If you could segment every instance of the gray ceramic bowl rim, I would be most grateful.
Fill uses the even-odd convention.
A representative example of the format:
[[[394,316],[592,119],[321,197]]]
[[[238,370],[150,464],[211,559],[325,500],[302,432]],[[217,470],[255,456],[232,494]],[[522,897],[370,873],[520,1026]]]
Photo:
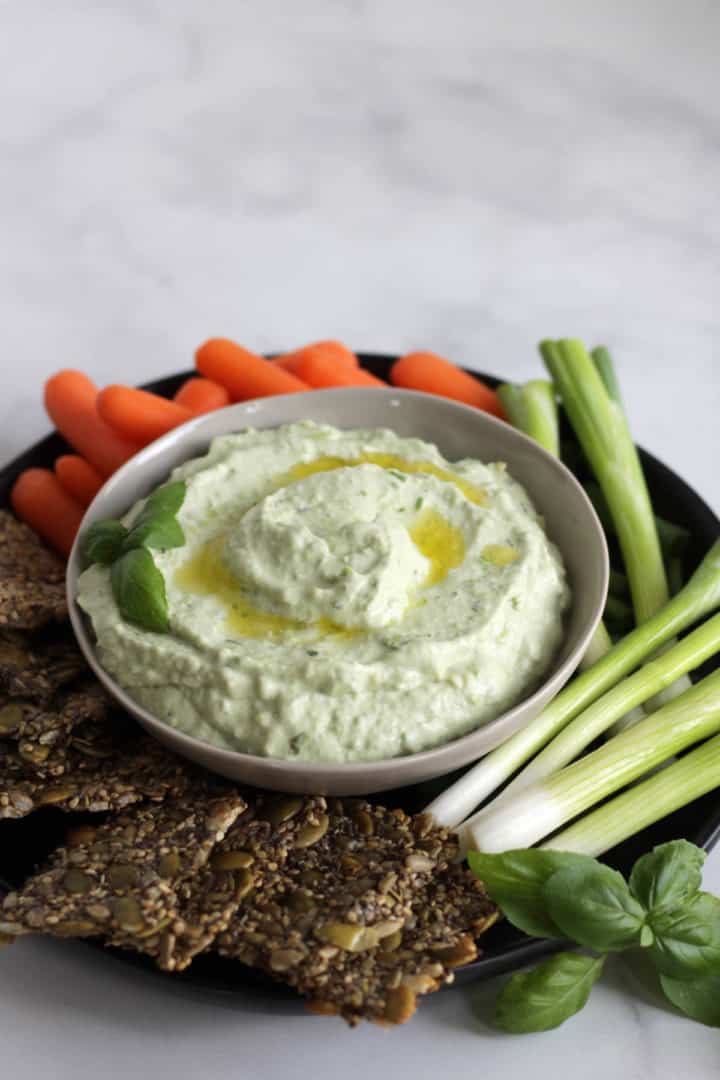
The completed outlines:
[[[204,747],[230,766],[272,766],[275,772],[289,776],[312,772],[314,777],[332,779],[338,772],[355,777],[393,775],[392,787],[403,786],[397,773],[434,762],[431,774],[438,776],[457,768],[457,758],[461,756],[466,763],[489,751],[472,751],[473,743],[491,728],[508,727],[507,737],[518,729],[512,722],[519,710],[524,710],[552,690],[553,697],[576,669],[601,619],[609,577],[609,557],[603,530],[593,506],[579,483],[565,465],[528,437],[490,414],[452,400],[416,391],[379,388],[343,388],[311,391],[298,395],[277,395],[272,398],[241,402],[197,417],[176,428],[141,450],[108,479],[86,510],[68,560],[66,578],[68,610],[74,633],[87,662],[100,682],[125,709],[139,718],[147,729],[167,734],[191,759],[195,747]],[[77,581],[80,571],[80,540],[86,528],[100,517],[96,508],[113,489],[136,471],[141,479],[146,467],[157,453],[178,442],[179,436],[188,441],[218,415],[225,413],[229,422],[237,416],[237,423],[228,423],[228,434],[252,425],[252,418],[268,400],[278,403],[299,397],[310,403],[305,419],[313,419],[312,400],[339,401],[348,394],[392,397],[409,400],[414,398],[433,403],[439,408],[457,410],[473,415],[478,423],[496,425],[526,443],[533,453],[547,459],[555,469],[562,470],[595,526],[601,558],[601,586],[592,616],[567,657],[533,692],[497,717],[464,735],[424,751],[382,760],[345,763],[298,761],[248,754],[223,748],[180,731],[136,702],[98,662],[86,619],[76,601]],[[452,754],[453,760],[443,767],[442,760]],[[369,790],[380,790],[380,785],[374,780]],[[139,493],[144,490],[141,480],[137,486]],[[198,454],[189,452],[184,461]],[[469,753],[457,753],[466,747]],[[141,495],[137,494],[126,509]]]

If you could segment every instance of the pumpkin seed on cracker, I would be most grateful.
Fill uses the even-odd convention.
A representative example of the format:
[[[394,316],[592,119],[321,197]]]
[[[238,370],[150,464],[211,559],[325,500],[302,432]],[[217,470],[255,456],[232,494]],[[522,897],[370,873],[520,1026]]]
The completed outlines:
[[[144,799],[158,801],[182,795],[198,783],[192,769],[149,737],[137,734],[134,729],[121,745],[113,744],[108,754],[88,754],[87,749],[71,745],[63,750],[61,775],[40,775],[13,749],[0,750],[0,818],[21,818],[44,806],[52,805],[63,811],[118,811]],[[97,746],[106,746],[100,739]]]
[[[377,950],[352,953],[341,951],[333,960],[325,974],[301,978],[295,986],[308,1000],[310,1010],[326,1015],[340,1015],[353,1026],[364,1018],[383,1025],[403,1023],[414,1013],[418,997],[435,991],[453,980],[455,970],[478,957],[477,939],[497,920],[499,913],[487,896],[481,883],[464,865],[451,862],[417,890],[409,915],[398,933],[383,940]]]
[[[29,701],[16,699],[0,706],[0,738],[13,741],[20,757],[40,775],[62,775],[66,768],[67,749],[85,733],[85,742],[94,740],[98,742],[109,737],[111,729],[107,723],[111,714],[111,703],[100,684],[89,680],[84,684],[62,693],[50,707]]]
[[[266,879],[278,874],[286,857],[303,829],[314,824],[325,805],[323,799],[316,797],[294,800],[300,805],[293,813],[273,823],[269,818],[276,819],[278,801],[262,796],[237,817],[224,838],[213,850],[209,862],[194,875],[185,879],[178,887],[178,915],[173,924],[149,938],[139,939],[131,935],[115,934],[109,944],[119,945],[151,955],[163,970],[180,971],[187,967],[195,955],[207,949],[219,934],[227,928],[238,909],[255,889],[263,888]]]
[[[449,978],[451,954],[455,962],[467,962],[477,956],[472,935],[495,911],[475,877],[455,866],[457,842],[447,830],[435,828],[426,814],[414,817],[358,801],[333,801],[322,836],[306,847],[295,845],[276,875],[266,881],[239,909],[230,926],[218,939],[220,953],[260,968],[287,983],[314,1002],[314,1008],[343,1015],[353,1024],[362,1017],[398,1023],[418,993],[436,989]],[[454,924],[443,925],[436,896],[458,909]],[[431,944],[447,951],[444,961],[434,954],[428,959]]]
[[[151,941],[166,931],[174,932],[180,916],[179,885],[198,871],[246,805],[239,795],[209,796],[196,789],[184,798],[160,804],[145,804],[103,822],[80,842],[56,849],[45,868],[30,878],[21,889],[7,895],[0,906],[0,933],[15,935],[42,932],[58,936],[100,936],[136,942]]]
[[[65,589],[65,567],[63,562],[47,548],[33,531],[7,511],[0,510],[0,628],[34,630],[51,622],[59,622],[67,617]]]
[[[17,698],[40,704],[48,705],[59,689],[76,678],[87,669],[84,659],[76,645],[64,634],[60,637],[43,635],[29,636],[17,631],[0,632],[0,697]],[[3,726],[0,720],[0,733]]]

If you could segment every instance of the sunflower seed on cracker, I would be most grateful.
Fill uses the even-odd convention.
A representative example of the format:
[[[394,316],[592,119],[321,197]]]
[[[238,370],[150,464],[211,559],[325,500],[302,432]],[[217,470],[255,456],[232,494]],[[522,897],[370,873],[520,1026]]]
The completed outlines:
[[[168,929],[172,932],[179,917],[178,885],[198,871],[246,805],[240,796],[209,797],[196,790],[182,799],[157,805],[145,804],[102,823],[80,842],[57,849],[45,868],[29,879],[21,889],[7,895],[0,906],[0,933],[15,935],[43,932],[59,936],[101,936],[129,942],[150,941]]]
[[[46,547],[33,531],[7,511],[0,510],[0,627],[34,630],[50,622],[61,621],[67,617],[67,610],[64,581],[65,575],[65,564]]]

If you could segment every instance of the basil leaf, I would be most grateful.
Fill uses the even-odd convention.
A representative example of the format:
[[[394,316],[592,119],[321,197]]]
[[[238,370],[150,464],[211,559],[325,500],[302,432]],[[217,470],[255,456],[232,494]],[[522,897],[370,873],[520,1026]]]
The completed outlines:
[[[124,541],[127,535],[127,529],[119,520],[107,519],[95,523],[89,527],[82,538],[81,549],[83,560],[88,564],[98,563],[102,565],[110,565],[121,552]]]
[[[692,1019],[709,1026],[720,1027],[720,974],[694,979],[682,979],[664,975],[660,976],[661,985],[666,996],[675,1006]]]
[[[605,952],[626,948],[639,943],[646,914],[645,910],[631,894],[621,874],[602,864],[596,863],[592,866],[569,867],[552,875],[543,888],[543,894],[550,916],[566,936],[582,945]]]
[[[545,851],[524,849],[517,849],[498,854],[469,852],[467,858],[471,869],[484,884],[489,895],[501,908],[505,916],[515,927],[532,936],[543,937],[561,937],[566,936],[549,915],[542,891],[545,882],[560,869],[572,866],[597,866],[596,860],[588,856],[549,850]]]
[[[660,845],[636,861],[629,880],[629,887],[635,898],[651,912],[676,906],[688,899],[700,889],[702,868],[706,855],[701,849],[685,840],[677,840]]]
[[[186,483],[181,481],[166,484],[160,487],[148,497],[137,519],[136,524],[160,514],[166,514],[176,515],[183,503],[186,492]]]
[[[182,546],[185,542],[184,531],[174,515],[168,512],[163,512],[138,523],[131,528],[123,546],[124,551],[142,547],[164,550]]]
[[[604,957],[593,957],[568,952],[555,955],[531,971],[513,976],[504,987],[496,1003],[495,1023],[501,1030],[511,1033],[527,1033],[545,1031],[557,1027],[584,1007],[594,984],[602,972]]]
[[[704,892],[698,892],[695,896],[676,908],[651,915],[649,921],[655,936],[655,942],[650,951],[655,965],[662,974],[688,978],[693,976],[720,975],[720,899]]]
[[[164,579],[157,568],[149,551],[145,548],[137,548],[126,553],[114,562],[111,569],[111,583],[114,597],[123,618],[140,626],[144,629],[156,632],[165,632],[169,629],[168,610]]]

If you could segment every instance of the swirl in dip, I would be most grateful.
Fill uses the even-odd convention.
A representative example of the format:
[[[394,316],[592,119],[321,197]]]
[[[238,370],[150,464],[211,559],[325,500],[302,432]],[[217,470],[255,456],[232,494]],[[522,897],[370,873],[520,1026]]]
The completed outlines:
[[[207,455],[176,468],[171,479],[186,481],[186,496],[178,516],[186,537],[184,546],[152,555],[165,580],[171,633],[151,633],[123,620],[114,601],[108,568],[95,564],[80,576],[78,601],[92,621],[101,662],[134,699],[181,731],[224,748],[287,759],[333,762],[371,761],[421,751],[461,736],[509,708],[538,684],[559,645],[569,593],[562,561],[526,494],[499,463],[447,462],[434,445],[385,430],[340,430],[310,421],[216,438]],[[142,507],[139,502],[124,519],[130,523]]]

